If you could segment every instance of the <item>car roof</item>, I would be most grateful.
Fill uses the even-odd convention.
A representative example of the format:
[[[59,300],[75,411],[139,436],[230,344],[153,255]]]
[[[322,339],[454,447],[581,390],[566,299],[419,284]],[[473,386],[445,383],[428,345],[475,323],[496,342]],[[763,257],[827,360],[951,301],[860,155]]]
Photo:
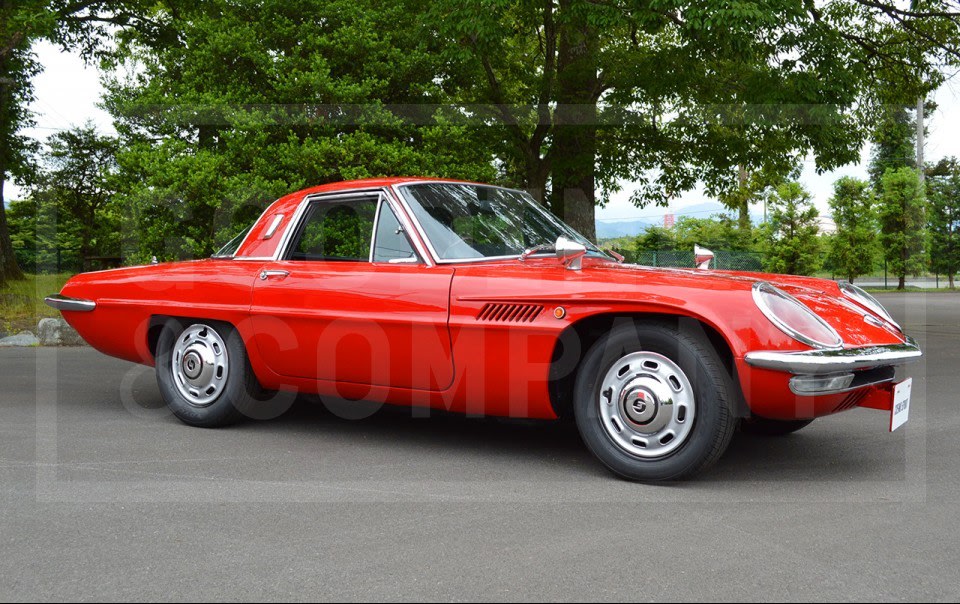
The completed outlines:
[[[333,182],[300,190],[287,194],[269,206],[254,225],[237,251],[236,257],[254,257],[259,258],[272,256],[282,237],[273,237],[263,238],[263,234],[274,217],[281,215],[281,220],[285,217],[291,221],[296,210],[305,197],[319,194],[345,192],[384,188],[399,184],[417,182],[444,182],[478,184],[483,183],[470,183],[469,181],[428,177],[380,177],[372,178]],[[288,223],[283,225],[284,230],[290,225]]]

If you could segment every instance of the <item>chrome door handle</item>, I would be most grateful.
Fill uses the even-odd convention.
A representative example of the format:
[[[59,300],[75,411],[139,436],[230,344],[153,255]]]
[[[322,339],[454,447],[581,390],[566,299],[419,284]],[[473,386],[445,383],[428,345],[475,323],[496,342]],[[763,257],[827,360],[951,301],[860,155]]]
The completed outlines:
[[[284,270],[263,270],[260,272],[259,279],[264,280],[275,277],[281,279],[286,278],[290,273]]]

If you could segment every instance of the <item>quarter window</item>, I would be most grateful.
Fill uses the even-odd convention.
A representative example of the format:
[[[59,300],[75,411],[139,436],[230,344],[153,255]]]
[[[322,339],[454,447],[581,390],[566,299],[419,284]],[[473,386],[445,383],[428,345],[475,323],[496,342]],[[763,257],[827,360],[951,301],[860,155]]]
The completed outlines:
[[[417,258],[404,230],[390,205],[384,201],[381,206],[380,215],[378,220],[373,259],[376,262],[389,262],[416,261]]]

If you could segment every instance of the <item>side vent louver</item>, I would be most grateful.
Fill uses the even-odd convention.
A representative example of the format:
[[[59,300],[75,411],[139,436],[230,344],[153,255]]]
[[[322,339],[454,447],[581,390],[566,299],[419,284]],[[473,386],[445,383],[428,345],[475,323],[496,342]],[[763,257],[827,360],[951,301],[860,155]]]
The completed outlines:
[[[481,310],[477,316],[478,321],[507,322],[513,322],[517,323],[528,322],[532,322],[542,311],[543,307],[539,305],[517,304],[487,303]]]

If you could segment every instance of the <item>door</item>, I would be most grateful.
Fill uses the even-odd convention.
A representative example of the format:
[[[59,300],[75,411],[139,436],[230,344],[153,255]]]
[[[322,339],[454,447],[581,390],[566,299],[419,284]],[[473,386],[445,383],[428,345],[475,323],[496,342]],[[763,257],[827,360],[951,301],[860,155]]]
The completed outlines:
[[[256,344],[266,364],[279,375],[320,380],[439,391],[453,383],[453,364],[447,320],[452,269],[425,265],[418,256],[387,197],[377,194],[322,197],[311,200],[280,261],[267,263],[255,283],[251,311]]]

